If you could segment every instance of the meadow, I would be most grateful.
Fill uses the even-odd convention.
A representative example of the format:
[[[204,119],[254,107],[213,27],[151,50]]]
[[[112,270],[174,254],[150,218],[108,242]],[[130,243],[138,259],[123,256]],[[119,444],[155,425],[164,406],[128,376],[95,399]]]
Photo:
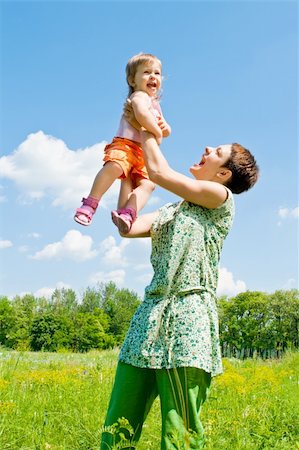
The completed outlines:
[[[0,450],[98,450],[101,431],[112,386],[118,353],[116,350],[96,352],[92,351],[86,354],[70,353],[54,353],[5,351],[0,349]],[[207,441],[205,450],[299,449],[299,352],[287,352],[282,359],[270,360],[249,359],[244,361],[233,359],[224,359],[225,373],[214,379],[209,398],[203,408],[202,417],[206,432]],[[160,422],[159,402],[156,400],[145,424],[138,450],[159,450]]]

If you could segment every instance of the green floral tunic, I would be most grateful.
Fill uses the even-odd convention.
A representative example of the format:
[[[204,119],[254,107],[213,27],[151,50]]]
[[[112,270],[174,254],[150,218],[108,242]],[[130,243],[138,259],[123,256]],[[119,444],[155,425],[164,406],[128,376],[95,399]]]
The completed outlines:
[[[131,324],[120,353],[120,361],[139,367],[153,368],[196,367],[209,372],[213,376],[222,372],[218,327],[218,318],[215,300],[218,277],[218,266],[223,242],[231,227],[234,214],[234,203],[232,194],[228,190],[228,197],[224,204],[215,209],[209,209],[185,201],[166,205],[159,210],[160,214],[151,227],[152,248],[151,261],[154,270],[154,274],[150,285],[146,287],[144,300],[133,317]]]

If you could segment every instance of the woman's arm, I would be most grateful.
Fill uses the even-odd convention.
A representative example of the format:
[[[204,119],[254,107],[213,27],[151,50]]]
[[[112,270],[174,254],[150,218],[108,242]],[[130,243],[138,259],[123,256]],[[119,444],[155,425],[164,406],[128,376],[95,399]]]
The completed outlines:
[[[128,234],[121,234],[121,236],[128,238],[150,237],[150,231],[152,224],[154,221],[158,216],[158,211],[157,211],[150,213],[139,216],[133,224]]]
[[[153,182],[188,201],[209,208],[216,208],[222,204],[227,198],[227,189],[221,184],[213,181],[195,180],[180,173],[172,169],[163,155],[153,134],[147,132],[143,130],[141,131],[142,147],[145,158],[144,157],[146,165],[150,178]]]

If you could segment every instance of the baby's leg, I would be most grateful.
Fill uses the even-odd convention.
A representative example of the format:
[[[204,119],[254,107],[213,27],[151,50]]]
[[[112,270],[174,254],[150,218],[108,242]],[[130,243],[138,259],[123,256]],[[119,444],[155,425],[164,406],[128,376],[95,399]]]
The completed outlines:
[[[138,214],[144,207],[155,188],[155,184],[151,180],[144,178],[136,178],[136,186],[131,193],[127,202],[126,208],[134,208]]]
[[[99,201],[103,195],[110,187],[116,179],[120,177],[123,173],[123,169],[121,167],[118,163],[113,161],[108,161],[102,168],[98,173],[95,178],[89,196],[95,198]]]
[[[121,184],[117,207],[118,209],[125,208],[129,199],[130,196],[133,190],[133,186],[132,179],[128,177],[126,178],[121,180]]]
[[[130,184],[132,187],[132,182],[127,184],[123,181],[119,200],[118,211],[112,211],[112,219],[114,223],[118,228],[121,234],[127,234],[130,230],[133,223],[136,220],[137,214],[145,205],[154,189],[155,189],[155,185],[149,180],[141,177],[136,180],[136,187],[128,195]]]
[[[121,167],[118,163],[112,161],[108,161],[98,173],[95,178],[89,196],[85,199],[84,197],[81,207],[77,209],[74,218],[75,221],[83,225],[89,225],[96,210],[100,199],[113,183],[114,181],[122,175],[123,171]]]

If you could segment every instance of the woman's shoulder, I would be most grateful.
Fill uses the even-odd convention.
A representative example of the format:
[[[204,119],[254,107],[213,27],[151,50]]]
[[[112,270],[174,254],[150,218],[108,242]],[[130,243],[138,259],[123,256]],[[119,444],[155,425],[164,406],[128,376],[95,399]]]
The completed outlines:
[[[234,210],[234,200],[232,192],[229,189],[225,187],[227,194],[226,198],[222,204],[215,208],[209,208],[196,204],[185,201],[182,203],[187,204],[191,207],[196,209],[200,212],[202,210],[211,214],[217,214],[224,211],[228,210],[229,211]]]
[[[232,225],[234,219],[235,211],[235,205],[233,195],[229,189],[227,198],[222,205],[214,209],[210,209],[210,217],[215,226],[219,229],[226,235]]]
[[[182,206],[185,210],[189,210],[192,214],[192,215],[200,217],[201,221],[205,220],[220,224],[223,220],[228,221],[232,221],[235,211],[234,199],[231,191],[227,188],[227,197],[221,205],[216,208],[210,208],[204,207],[200,205],[186,201],[182,201]]]
[[[216,207],[214,211],[225,211],[234,212],[235,206],[234,198],[232,193],[230,189],[226,188],[227,193],[227,197],[225,201],[219,206],[217,208]]]

